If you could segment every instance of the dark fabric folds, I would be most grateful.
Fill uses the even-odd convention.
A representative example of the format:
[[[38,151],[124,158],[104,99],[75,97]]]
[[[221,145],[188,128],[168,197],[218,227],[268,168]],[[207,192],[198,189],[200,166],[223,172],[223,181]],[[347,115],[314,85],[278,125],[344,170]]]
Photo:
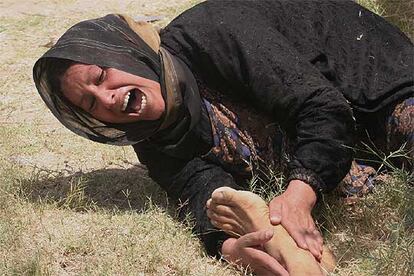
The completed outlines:
[[[228,99],[235,105],[242,102],[249,107],[248,112],[260,112],[264,120],[280,125],[287,132],[292,152],[287,159],[288,180],[298,179],[310,184],[317,193],[330,191],[336,187],[349,170],[354,153],[352,149],[356,141],[355,128],[367,114],[380,113],[413,93],[413,45],[404,34],[379,17],[351,1],[324,0],[254,1],[221,0],[204,2],[178,16],[161,33],[161,48],[154,50],[153,44],[146,43],[129,21],[117,14],[79,23],[67,31],[52,49],[36,62],[33,73],[38,91],[55,116],[68,128],[79,135],[98,142],[120,145],[132,144],[142,164],[147,166],[151,177],[172,197],[185,203],[179,214],[182,218],[189,212],[195,219],[195,230],[202,240],[210,254],[217,254],[219,240],[224,240],[227,236],[213,229],[206,215],[205,204],[214,189],[225,185],[242,190],[244,179],[205,156],[214,144],[208,114],[201,100],[196,79],[216,92],[217,99]],[[162,117],[157,121],[118,125],[98,121],[65,101],[57,91],[51,91],[48,76],[50,66],[56,58],[114,68],[160,82],[163,98],[167,107]]]
[[[353,154],[352,148],[355,143],[355,119],[369,113],[382,112],[385,108],[410,95],[414,91],[413,80],[413,45],[403,33],[380,17],[351,1],[321,0],[264,1],[246,1],[225,0],[204,2],[180,15],[161,32],[162,45],[186,63],[195,74],[197,79],[201,79],[211,87],[220,92],[226,97],[244,102],[266,114],[275,122],[279,123],[288,133],[293,146],[293,152],[289,164],[289,171],[296,172],[290,176],[312,179],[318,190],[331,191],[343,179],[350,167]]]
[[[71,60],[77,62],[115,68],[133,74],[158,81],[162,69],[160,65],[158,54],[153,51],[144,41],[129,28],[125,21],[117,15],[109,15],[102,18],[84,21],[75,25],[66,32],[49,51],[44,54],[36,63],[33,70],[34,78],[38,91],[49,108],[62,124],[77,134],[91,140],[103,143],[114,144],[130,144],[146,138],[157,130],[161,121],[142,122],[125,125],[108,124],[95,119],[85,112],[67,102],[58,91],[51,91],[48,74],[48,69],[56,58]]]
[[[169,136],[161,135],[153,141],[158,141],[160,147],[165,147],[165,151],[169,151],[173,154],[186,156],[194,150],[188,145],[182,145],[189,142],[186,138],[200,118],[200,99],[197,86],[191,72],[186,65],[170,54],[167,50],[159,48],[159,37],[154,30],[147,31],[149,27],[140,33],[142,26],[126,17],[112,14],[101,18],[81,22],[75,25],[66,32],[49,51],[44,54],[36,63],[33,70],[34,79],[38,90],[45,103],[62,124],[75,133],[88,139],[102,143],[118,145],[130,145],[154,136],[158,132],[168,129]],[[141,121],[125,124],[113,124],[100,121],[94,118],[84,111],[73,105],[65,99],[60,91],[53,91],[50,75],[56,59],[64,59],[76,62],[113,68],[159,82],[161,86],[162,95],[166,103],[166,111],[159,120],[151,121]],[[149,40],[145,37],[148,32],[156,39]],[[158,45],[153,46],[156,41],[158,37]],[[178,153],[177,148],[182,148]],[[150,41],[151,45],[145,41]]]

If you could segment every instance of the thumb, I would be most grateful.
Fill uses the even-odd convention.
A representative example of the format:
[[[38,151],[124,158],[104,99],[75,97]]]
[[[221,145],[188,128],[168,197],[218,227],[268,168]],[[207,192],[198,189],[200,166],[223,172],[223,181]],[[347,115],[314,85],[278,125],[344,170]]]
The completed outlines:
[[[278,197],[274,199],[269,203],[269,219],[272,225],[277,225],[281,223],[282,217],[282,206],[281,202]]]
[[[263,230],[246,234],[242,236],[238,239],[239,246],[244,247],[250,247],[259,246],[269,241],[273,236],[273,230],[269,229],[265,230]]]

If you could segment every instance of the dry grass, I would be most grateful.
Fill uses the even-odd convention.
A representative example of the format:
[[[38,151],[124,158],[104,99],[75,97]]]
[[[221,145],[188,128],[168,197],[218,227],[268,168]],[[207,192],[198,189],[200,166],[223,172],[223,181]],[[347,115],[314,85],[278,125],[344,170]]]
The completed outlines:
[[[35,90],[31,77],[32,64],[46,49],[45,45],[56,40],[68,27],[81,20],[116,12],[127,13],[131,15],[161,15],[165,18],[157,24],[161,26],[183,10],[199,2],[186,0],[99,1],[52,0],[20,1],[5,0],[0,2],[0,45],[2,50],[0,54],[0,173],[0,275],[211,275],[243,275],[222,263],[207,257],[197,239],[188,228],[175,221],[175,205],[167,200],[166,196],[148,177],[145,171],[137,162],[132,149],[99,145],[75,136],[58,123],[46,108]],[[337,275],[409,275],[413,264],[413,187],[406,184],[413,180],[406,172],[397,172],[391,180],[377,189],[374,193],[351,208],[334,197],[325,198],[327,203],[317,214],[327,241],[334,249],[340,260]],[[386,15],[380,5],[379,1],[365,0],[378,14]],[[273,175],[274,183],[280,183],[281,177]],[[269,190],[261,190],[262,194],[269,197]]]
[[[325,198],[321,205],[317,215],[325,236],[329,243],[335,250],[340,261],[340,267],[337,271],[337,275],[412,275],[414,260],[414,212],[413,198],[414,192],[414,175],[401,171],[395,171],[390,179],[376,187],[373,193],[361,199],[354,205],[346,205],[334,195]]]
[[[366,7],[375,13],[383,17],[388,21],[393,24],[397,26],[410,37],[411,40],[414,41],[414,1],[408,0],[357,0],[355,1]]]
[[[197,238],[193,236],[189,228],[180,224],[174,219],[175,213],[174,204],[169,203],[165,195],[148,177],[137,161],[132,149],[99,145],[73,135],[58,123],[41,101],[32,82],[31,71],[35,60],[47,49],[45,45],[56,40],[67,28],[78,21],[116,12],[127,13],[131,15],[160,15],[165,18],[158,25],[164,25],[177,14],[198,1],[179,0],[166,2],[162,0],[140,1],[136,3],[124,1],[25,1],[18,2],[6,0],[0,3],[0,42],[2,50],[0,60],[0,118],[0,275],[186,275],[238,275],[233,269],[206,256]]]

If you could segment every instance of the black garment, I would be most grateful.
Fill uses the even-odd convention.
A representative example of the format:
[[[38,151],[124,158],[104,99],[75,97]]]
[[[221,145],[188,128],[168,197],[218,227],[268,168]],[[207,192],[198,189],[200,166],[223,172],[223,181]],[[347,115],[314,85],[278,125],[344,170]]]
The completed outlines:
[[[413,45],[405,35],[379,17],[351,1],[303,0],[293,1],[212,1],[202,3],[180,15],[161,32],[162,45],[174,55],[183,60],[203,83],[228,97],[249,103],[258,110],[262,111],[288,131],[295,145],[293,157],[289,165],[289,179],[300,179],[323,191],[333,190],[350,168],[354,140],[355,124],[351,107],[360,116],[378,112],[413,93]],[[196,232],[208,233],[211,228],[203,208],[212,191],[219,186],[237,186],[233,178],[220,167],[202,158],[205,151],[201,151],[189,159],[174,158],[163,153],[150,143],[134,145],[141,162],[147,165],[151,176],[172,196],[189,202],[184,208],[196,217]],[[208,133],[208,120],[200,120],[195,136],[207,149],[212,143]],[[207,234],[202,236],[209,253],[214,253],[217,237]]]
[[[130,145],[155,133],[161,124],[162,120],[139,122],[140,123],[117,125],[99,121],[83,110],[73,105],[67,100],[53,83],[54,73],[60,65],[58,59],[64,59],[82,63],[114,68],[133,74],[139,75],[158,82],[163,69],[157,53],[147,45],[143,39],[136,34],[120,16],[114,15],[108,15],[101,18],[81,22],[67,30],[54,46],[45,53],[35,64],[33,70],[33,77],[38,91],[45,103],[59,121],[74,133],[91,140],[103,143],[123,145]]]
[[[199,121],[201,100],[196,81],[192,73],[185,64],[160,46],[161,41],[158,33],[150,24],[142,22],[138,23],[128,17],[114,14],[110,14],[105,17],[83,21],[76,24],[66,31],[58,41],[35,64],[33,70],[34,80],[39,93],[46,104],[58,120],[69,129],[78,135],[97,142],[116,145],[130,145],[149,138],[170,155],[192,157],[195,150],[190,146],[191,131]],[[140,120],[135,122],[119,124],[105,122],[95,118],[86,111],[74,105],[64,97],[60,87],[60,78],[70,64],[69,62],[92,64],[105,68],[115,68],[142,77],[159,82],[163,99],[165,103],[165,110],[160,119],[148,121]],[[137,95],[132,91],[132,95]]]

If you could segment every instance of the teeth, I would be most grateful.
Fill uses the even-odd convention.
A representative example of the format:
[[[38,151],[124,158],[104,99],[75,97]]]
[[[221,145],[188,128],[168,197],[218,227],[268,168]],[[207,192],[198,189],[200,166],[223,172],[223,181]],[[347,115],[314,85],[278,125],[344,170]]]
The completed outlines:
[[[128,92],[124,99],[124,100],[121,110],[124,111],[125,111],[129,100],[130,94],[130,92]]]
[[[142,113],[146,106],[147,102],[145,95],[142,95],[141,98],[141,106],[138,112],[139,115]]]
[[[142,113],[146,106],[147,102],[147,100],[144,94],[142,94],[141,97],[141,105],[138,112],[139,115],[142,114]],[[130,92],[128,92],[125,97],[124,100],[121,111],[122,109],[123,113],[126,109],[128,104],[128,102],[130,98]]]

